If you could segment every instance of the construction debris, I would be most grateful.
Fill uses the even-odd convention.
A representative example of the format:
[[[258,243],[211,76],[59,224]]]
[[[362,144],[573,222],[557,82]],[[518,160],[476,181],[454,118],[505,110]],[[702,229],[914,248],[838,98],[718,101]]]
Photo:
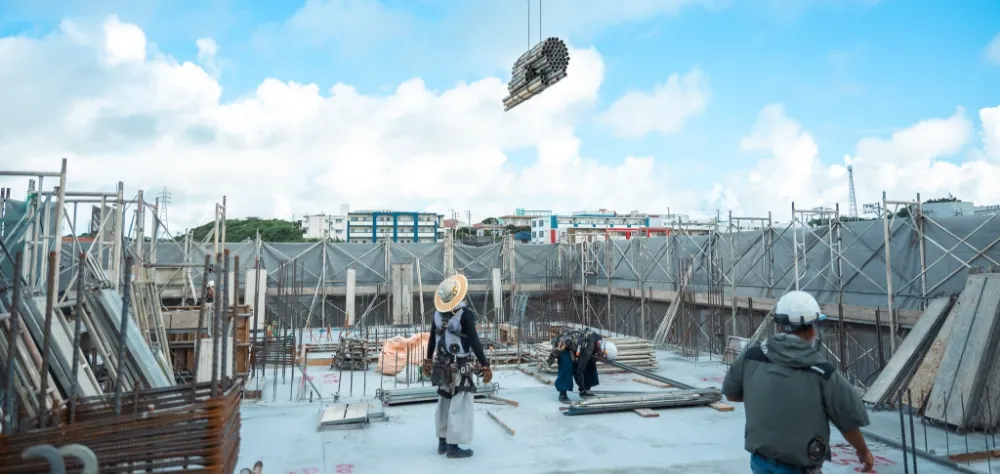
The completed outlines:
[[[358,429],[362,428],[373,420],[378,419],[385,419],[385,412],[364,402],[359,403],[336,404],[326,407],[321,413],[316,431],[339,430]]]
[[[357,371],[363,371],[367,370],[369,364],[368,349],[368,341],[350,337],[343,337],[340,342],[332,362],[331,369],[335,369]]]
[[[383,402],[383,404],[388,406],[417,403],[436,402],[439,397],[436,386],[426,386],[424,387],[415,387],[392,389],[377,389],[375,397]],[[475,398],[486,398],[491,396],[499,390],[499,384],[495,383],[485,384],[477,385],[476,389]]]
[[[696,389],[676,390],[638,395],[625,395],[606,397],[597,397],[576,402],[570,405],[564,414],[569,415],[578,415],[629,411],[642,408],[650,409],[701,406],[706,406],[720,401],[722,397],[721,392],[717,389],[709,388],[707,389]]]

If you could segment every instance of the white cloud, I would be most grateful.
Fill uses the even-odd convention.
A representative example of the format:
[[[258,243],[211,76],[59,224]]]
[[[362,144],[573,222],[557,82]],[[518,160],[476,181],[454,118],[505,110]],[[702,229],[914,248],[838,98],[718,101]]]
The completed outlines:
[[[712,190],[707,197],[721,205],[727,204],[748,215],[774,210],[781,219],[788,220],[792,201],[800,210],[840,203],[842,213],[846,213],[848,187],[846,164],[853,165],[858,204],[880,200],[882,191],[888,191],[889,199],[911,200],[920,192],[922,199],[942,197],[951,192],[962,199],[984,204],[1000,202],[1000,190],[994,184],[1000,177],[1000,165],[983,159],[954,160],[968,145],[974,131],[974,125],[966,116],[964,109],[958,108],[950,117],[928,119],[896,132],[887,138],[866,138],[858,142],[853,156],[845,157],[844,164],[824,164],[820,159],[820,151],[813,137],[779,105],[769,105],[762,110],[752,133],[742,140],[741,145],[745,151],[763,153],[763,159],[748,173],[732,174],[724,181],[724,188]],[[983,135],[996,137],[996,109],[985,109],[980,112],[985,129]],[[738,198],[723,199],[724,191],[730,192]]]
[[[987,46],[985,52],[985,59],[990,62],[994,64],[1000,65],[1000,33],[998,33],[991,41]]]
[[[629,156],[625,151],[618,162],[602,163],[586,157],[574,125],[592,112],[606,71],[600,55],[593,49],[573,49],[569,78],[524,105],[504,113],[500,101],[507,91],[502,78],[488,77],[440,91],[429,90],[420,78],[409,79],[383,95],[365,95],[348,84],[318,85],[268,79],[240,99],[222,102],[219,80],[199,65],[157,53],[140,29],[111,18],[99,26],[65,20],[58,31],[41,39],[0,38],[0,169],[57,169],[60,156],[69,157],[69,187],[78,191],[112,190],[119,179],[131,193],[140,188],[154,193],[166,186],[172,191],[171,222],[176,230],[210,220],[214,202],[227,195],[231,216],[279,216],[335,210],[344,202],[358,208],[424,209],[438,211],[472,209],[474,219],[509,212],[515,207],[542,207],[562,211],[599,207],[684,212],[711,204],[750,216],[773,210],[780,219],[793,199],[804,208],[846,201],[847,187],[845,166],[824,164],[815,139],[779,105],[764,107],[752,132],[739,143],[745,153],[762,159],[743,170],[730,170],[708,190],[692,190],[683,165],[673,166],[651,156]],[[964,199],[1000,203],[1000,165],[983,157],[997,155],[999,108],[979,111],[986,152],[979,158],[956,164],[943,159],[962,152],[977,128],[961,108],[949,117],[922,121],[889,137],[862,140],[852,155],[860,200],[874,200],[885,189],[901,200],[919,191],[929,198],[951,192]],[[534,149],[538,159],[521,167],[508,161],[508,153]],[[7,178],[1,184],[23,193],[25,180]],[[212,48],[203,40],[200,50],[207,54]],[[712,162],[713,156],[696,156],[697,161]]]
[[[629,138],[639,138],[654,132],[668,133],[680,130],[687,119],[704,111],[709,100],[710,94],[703,73],[698,69],[694,69],[683,76],[676,73],[670,75],[665,83],[656,85],[651,91],[632,91],[627,93],[613,103],[603,116],[603,120],[617,136]]]
[[[603,164],[584,157],[572,123],[593,107],[605,72],[600,55],[592,49],[574,50],[569,78],[522,106],[505,113],[500,102],[507,89],[501,79],[489,77],[441,91],[430,91],[420,79],[407,80],[385,95],[364,95],[345,83],[329,87],[266,79],[250,94],[230,102],[220,102],[221,86],[202,66],[149,52],[141,30],[111,18],[98,28],[66,20],[59,31],[43,39],[0,38],[0,102],[15,104],[0,115],[0,169],[55,169],[61,156],[69,157],[70,181],[73,190],[109,190],[121,179],[132,193],[137,187],[157,192],[164,185],[174,194],[170,215],[175,228],[198,224],[210,218],[213,202],[227,194],[231,216],[301,214],[335,209],[347,202],[354,208],[469,209],[481,217],[509,212],[516,206],[543,206],[564,210],[603,206],[662,209],[678,203],[659,189],[671,176],[651,157],[625,157],[618,163]],[[521,168],[508,163],[507,152],[527,148],[537,149],[538,161]],[[201,52],[211,53],[210,42],[200,41]],[[112,64],[103,60],[109,57],[122,59]]]
[[[219,66],[217,58],[219,47],[216,41],[213,38],[208,37],[204,38],[200,38],[195,42],[198,49],[197,56],[198,60],[206,70],[214,76],[218,76],[219,72]]]

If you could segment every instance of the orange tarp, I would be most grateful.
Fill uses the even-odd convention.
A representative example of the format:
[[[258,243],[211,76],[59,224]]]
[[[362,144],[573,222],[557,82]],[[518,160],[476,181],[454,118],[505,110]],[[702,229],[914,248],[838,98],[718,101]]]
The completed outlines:
[[[408,364],[416,366],[421,365],[425,357],[429,336],[428,332],[414,334],[407,338],[398,336],[385,341],[380,354],[376,370],[385,375],[396,375],[404,370]]]

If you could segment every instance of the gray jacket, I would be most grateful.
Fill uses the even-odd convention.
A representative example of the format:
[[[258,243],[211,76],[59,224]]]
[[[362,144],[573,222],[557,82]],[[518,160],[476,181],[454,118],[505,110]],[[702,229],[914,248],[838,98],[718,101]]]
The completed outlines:
[[[831,422],[842,432],[849,432],[869,424],[868,413],[859,395],[846,379],[830,364],[826,362],[818,348],[795,335],[777,334],[764,342],[750,346],[733,362],[723,382],[722,391],[727,397],[743,398],[746,413],[745,450],[796,467],[804,468],[822,465],[824,461],[830,459],[829,439]]]

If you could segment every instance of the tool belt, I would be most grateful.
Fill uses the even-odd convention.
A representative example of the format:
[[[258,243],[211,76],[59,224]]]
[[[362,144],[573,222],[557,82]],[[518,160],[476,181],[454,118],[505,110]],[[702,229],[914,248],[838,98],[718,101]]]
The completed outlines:
[[[457,393],[476,392],[476,387],[472,378],[474,371],[470,357],[456,357],[446,354],[438,354],[432,363],[431,380],[432,384],[438,387],[437,393],[444,398],[450,399]]]

